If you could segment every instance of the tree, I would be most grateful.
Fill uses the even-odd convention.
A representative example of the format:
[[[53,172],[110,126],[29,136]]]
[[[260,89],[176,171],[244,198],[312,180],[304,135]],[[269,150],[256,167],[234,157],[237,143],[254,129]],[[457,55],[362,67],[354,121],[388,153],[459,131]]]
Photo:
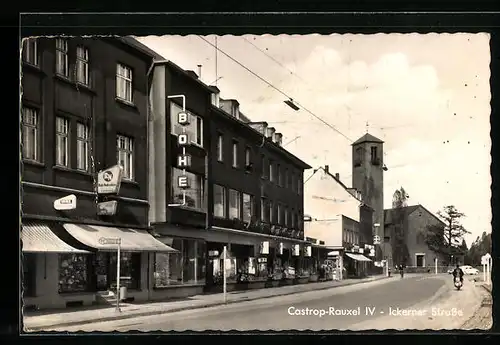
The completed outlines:
[[[481,257],[487,253],[491,253],[491,233],[483,232],[481,237],[478,236],[471,246],[466,255],[466,263],[472,266],[477,266],[481,265]]]
[[[392,252],[393,263],[398,264],[406,264],[409,258],[409,251],[407,245],[407,218],[406,209],[409,196],[402,186],[401,188],[394,192],[392,206],[393,210],[392,213],[393,217],[392,222],[394,226],[394,236],[392,236]]]
[[[428,232],[426,240],[429,247],[436,252],[448,255],[449,263],[451,265],[453,256],[457,256],[466,255],[468,251],[463,236],[470,233],[461,224],[461,219],[466,216],[453,205],[449,205],[444,207],[442,211],[437,212],[438,217],[443,221],[444,225],[431,225],[427,227]]]

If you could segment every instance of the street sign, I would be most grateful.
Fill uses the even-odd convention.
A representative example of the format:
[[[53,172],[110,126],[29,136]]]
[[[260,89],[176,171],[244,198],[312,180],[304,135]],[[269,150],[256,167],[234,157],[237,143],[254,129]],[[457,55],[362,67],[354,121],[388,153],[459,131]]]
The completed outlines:
[[[77,200],[76,195],[72,194],[56,200],[55,200],[53,204],[54,209],[59,210],[72,210],[76,208]]]
[[[97,241],[102,245],[116,245],[121,244],[121,238],[108,238],[102,237]]]

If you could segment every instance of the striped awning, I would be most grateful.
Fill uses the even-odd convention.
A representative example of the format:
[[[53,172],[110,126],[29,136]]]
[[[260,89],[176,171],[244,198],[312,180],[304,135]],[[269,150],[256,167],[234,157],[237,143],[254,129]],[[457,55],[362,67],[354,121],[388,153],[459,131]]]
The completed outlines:
[[[52,231],[47,225],[33,222],[27,222],[22,224],[21,232],[22,246],[22,251],[28,253],[91,253],[87,251],[74,248],[62,240],[56,235]]]
[[[71,224],[67,223],[63,225],[68,233],[78,241],[89,247],[97,249],[99,251],[117,251],[117,245],[110,242],[120,238],[120,248],[122,251],[135,252],[167,252],[176,253],[178,251],[157,240],[145,230],[126,228],[121,228],[106,226],[101,226],[78,224]]]

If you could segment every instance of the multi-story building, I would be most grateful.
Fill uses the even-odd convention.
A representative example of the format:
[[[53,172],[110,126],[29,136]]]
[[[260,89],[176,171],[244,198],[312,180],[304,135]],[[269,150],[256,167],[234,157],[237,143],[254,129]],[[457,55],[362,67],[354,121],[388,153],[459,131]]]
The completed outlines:
[[[165,290],[164,296],[182,296],[200,293],[204,289],[218,284],[220,273],[220,260],[224,246],[232,267],[228,270],[230,283],[248,272],[253,276],[264,275],[263,285],[275,263],[275,249],[286,264],[295,267],[300,263],[291,259],[293,246],[295,258],[303,256],[296,245],[304,245],[302,224],[303,216],[303,171],[310,167],[281,146],[281,135],[267,128],[264,123],[252,123],[240,112],[236,101],[220,99],[218,89],[203,83],[194,72],[184,70],[156,53],[156,62],[152,72],[152,85],[150,93],[151,112],[149,138],[150,170],[150,221],[160,241],[178,250],[179,254],[157,254],[155,260],[155,279],[156,295]],[[264,258],[257,258],[261,252],[266,253]]]
[[[148,276],[151,252],[172,250],[148,234],[147,165],[148,70],[153,62],[151,55],[131,45],[127,39],[103,38],[34,38],[23,41],[22,63],[21,143],[22,151],[22,233],[24,304],[39,308],[89,304],[100,300],[98,291],[106,291],[116,285],[116,247],[109,239],[122,238],[121,272],[132,299],[147,299],[150,289]],[[102,185],[121,188],[107,196],[97,194]],[[109,169],[118,164],[121,168]],[[107,174],[98,174],[103,169]]]

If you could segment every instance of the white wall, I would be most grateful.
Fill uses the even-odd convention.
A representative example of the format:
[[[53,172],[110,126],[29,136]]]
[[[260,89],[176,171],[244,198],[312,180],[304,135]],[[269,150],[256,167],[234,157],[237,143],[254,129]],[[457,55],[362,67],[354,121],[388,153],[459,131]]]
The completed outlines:
[[[148,198],[150,203],[149,222],[166,222],[166,216],[167,203],[166,192],[166,185],[167,181],[166,176],[166,104],[165,75],[165,66],[160,65],[153,68],[154,72],[152,84],[150,92],[150,111],[148,124],[149,128],[149,186],[149,194]]]
[[[325,245],[338,246],[342,246],[342,225],[341,216],[343,215],[359,222],[359,209],[360,201],[357,199],[332,177],[320,169],[307,182],[304,186],[304,214],[312,217],[313,221],[310,222],[304,221],[304,232],[306,237],[310,237],[325,241]]]

